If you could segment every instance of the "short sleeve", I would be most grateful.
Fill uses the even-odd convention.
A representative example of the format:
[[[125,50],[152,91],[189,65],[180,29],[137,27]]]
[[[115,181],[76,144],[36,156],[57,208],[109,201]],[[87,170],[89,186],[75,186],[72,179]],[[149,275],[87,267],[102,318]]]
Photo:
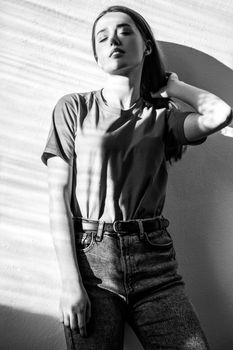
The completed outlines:
[[[56,156],[60,157],[70,164],[73,158],[74,152],[75,135],[77,123],[77,113],[75,107],[69,99],[65,96],[58,101],[53,111],[52,120],[48,137],[43,153],[41,157],[42,161],[47,165],[47,160],[51,157]]]
[[[167,114],[167,118],[166,139],[166,143],[168,148],[171,148],[183,145],[198,145],[202,143],[206,140],[207,137],[201,138],[201,139],[194,142],[189,142],[185,136],[184,129],[184,124],[185,120],[190,113],[193,113],[190,111],[185,111],[185,112],[175,108],[172,108],[168,110]]]

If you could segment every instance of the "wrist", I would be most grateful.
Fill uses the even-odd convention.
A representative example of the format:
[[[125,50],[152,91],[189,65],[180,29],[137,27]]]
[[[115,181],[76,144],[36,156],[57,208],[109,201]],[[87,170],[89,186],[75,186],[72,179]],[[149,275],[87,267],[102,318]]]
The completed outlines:
[[[63,284],[65,285],[67,284],[82,283],[82,279],[78,264],[73,264],[70,266],[61,266],[60,272],[62,285]]]
[[[182,89],[184,89],[186,84],[184,82],[177,79],[176,80],[172,80],[169,85],[168,85],[166,90],[168,97],[180,98],[182,95]]]
[[[72,288],[74,286],[81,286],[83,284],[82,279],[80,275],[77,276],[67,277],[62,278],[61,283],[62,281],[62,288],[64,289],[68,288]]]

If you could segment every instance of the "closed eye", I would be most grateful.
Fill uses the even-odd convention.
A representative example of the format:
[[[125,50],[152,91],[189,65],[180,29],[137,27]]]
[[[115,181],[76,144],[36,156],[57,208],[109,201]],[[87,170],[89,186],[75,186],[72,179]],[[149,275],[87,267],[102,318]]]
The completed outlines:
[[[98,43],[102,42],[106,40],[107,40],[108,37],[106,36],[101,38],[98,40]]]

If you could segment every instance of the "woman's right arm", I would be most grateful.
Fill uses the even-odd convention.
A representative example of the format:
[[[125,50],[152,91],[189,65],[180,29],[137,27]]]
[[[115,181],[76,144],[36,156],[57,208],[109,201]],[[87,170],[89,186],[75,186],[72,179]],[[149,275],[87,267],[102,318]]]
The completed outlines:
[[[81,336],[87,336],[86,328],[86,324],[89,320],[91,316],[91,304],[87,293],[83,285],[81,276],[76,255],[75,246],[74,234],[70,204],[72,176],[72,166],[59,157],[50,157],[47,162],[49,171],[49,196],[50,220],[51,230],[60,271],[62,284],[61,289],[60,307],[61,315],[61,320],[66,326],[70,326],[72,329],[79,328]]]

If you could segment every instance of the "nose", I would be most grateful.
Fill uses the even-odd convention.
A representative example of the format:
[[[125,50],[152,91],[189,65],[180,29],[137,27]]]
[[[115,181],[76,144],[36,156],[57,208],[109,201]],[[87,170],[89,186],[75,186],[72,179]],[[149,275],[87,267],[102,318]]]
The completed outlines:
[[[110,45],[120,45],[120,41],[116,33],[112,33],[114,34],[110,37]]]

